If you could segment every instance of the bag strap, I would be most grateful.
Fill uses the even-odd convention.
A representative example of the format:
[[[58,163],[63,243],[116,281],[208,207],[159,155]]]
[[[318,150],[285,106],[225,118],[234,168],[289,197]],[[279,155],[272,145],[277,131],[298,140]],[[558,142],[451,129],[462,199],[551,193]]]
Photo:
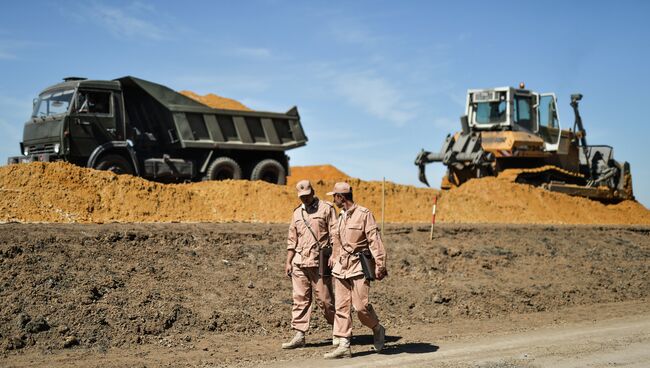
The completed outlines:
[[[306,212],[304,208],[301,208],[301,216],[304,223],[313,237],[320,249],[320,243],[314,232],[309,223],[305,218],[304,213],[305,212]]]
[[[343,217],[344,216],[346,215],[345,212],[340,215],[338,223],[338,229],[339,237],[341,241],[341,248],[349,255],[354,255],[354,253],[349,251],[346,249],[346,245],[344,241],[344,237],[342,236],[341,235],[341,225]],[[348,244],[347,244],[348,246],[350,245]]]

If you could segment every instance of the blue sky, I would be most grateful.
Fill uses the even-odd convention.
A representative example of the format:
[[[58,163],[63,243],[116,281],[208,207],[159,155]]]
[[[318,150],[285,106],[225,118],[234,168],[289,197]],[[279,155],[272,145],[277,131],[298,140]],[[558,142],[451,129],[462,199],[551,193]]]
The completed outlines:
[[[71,75],[107,79],[130,75],[161,83],[177,90],[188,89],[202,94],[212,92],[239,100],[257,110],[284,111],[297,104],[310,142],[307,146],[289,152],[292,165],[331,163],[352,176],[370,180],[385,177],[394,182],[419,185],[413,160],[420,149],[438,150],[448,132],[458,131],[467,89],[515,85],[524,80],[531,90],[557,93],[562,126],[574,125],[568,96],[576,91],[584,94],[581,110],[589,144],[612,144],[617,160],[631,162],[636,197],[647,207],[650,203],[650,179],[647,146],[650,129],[646,111],[650,52],[650,2],[547,1],[543,2],[504,1],[496,2],[371,1],[291,2],[269,0],[244,2],[210,1],[101,1],[13,2],[4,6],[0,21],[0,164],[17,152],[24,122],[30,114],[32,100],[41,89]],[[439,163],[427,166],[429,181],[437,185],[445,169]]]

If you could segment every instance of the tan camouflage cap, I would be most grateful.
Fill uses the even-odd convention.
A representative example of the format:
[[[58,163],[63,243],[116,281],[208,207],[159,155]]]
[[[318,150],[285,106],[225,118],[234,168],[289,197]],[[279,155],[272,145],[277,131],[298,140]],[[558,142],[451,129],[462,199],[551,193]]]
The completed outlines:
[[[313,189],[311,183],[307,180],[302,180],[297,183],[296,188],[298,192],[298,196],[308,195],[312,193]]]
[[[337,183],[336,183],[332,192],[328,192],[327,195],[342,194],[349,193],[353,192],[351,186],[347,183],[343,182],[339,182]]]

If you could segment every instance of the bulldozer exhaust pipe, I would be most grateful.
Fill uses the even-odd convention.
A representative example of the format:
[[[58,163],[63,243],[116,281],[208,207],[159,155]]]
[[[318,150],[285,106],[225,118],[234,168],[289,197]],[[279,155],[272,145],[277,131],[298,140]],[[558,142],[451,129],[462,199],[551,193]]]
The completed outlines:
[[[469,134],[470,132],[469,124],[467,115],[464,115],[460,117],[460,121],[463,134]]]

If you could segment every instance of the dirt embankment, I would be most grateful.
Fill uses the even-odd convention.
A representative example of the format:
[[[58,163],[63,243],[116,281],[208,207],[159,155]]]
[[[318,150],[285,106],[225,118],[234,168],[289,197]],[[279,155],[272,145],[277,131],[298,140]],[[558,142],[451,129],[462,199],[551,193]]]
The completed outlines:
[[[331,166],[294,167],[287,186],[277,186],[262,182],[240,181],[204,182],[184,184],[160,184],[135,177],[88,169],[61,162],[0,167],[0,221],[101,223],[106,222],[227,222],[231,221],[285,223],[299,201],[296,197],[294,185],[297,181],[306,178],[311,180],[319,197],[330,200],[324,193],[330,191],[336,181],[346,180],[353,186],[356,201],[372,210],[377,218],[381,219],[382,183],[365,181],[353,178]],[[534,187],[506,182],[493,177],[470,181],[462,186],[446,192],[387,182],[385,221],[391,223],[430,222],[433,197],[439,195],[437,221],[451,223],[485,222],[490,223],[589,224],[650,224],[650,211],[637,202],[627,201],[614,205],[606,205],[595,201],[550,192]]]
[[[314,166],[301,166],[291,167],[290,175],[287,180],[287,186],[293,187],[299,180],[308,179],[315,184],[320,181],[331,183],[331,182],[346,181],[352,178],[332,165],[316,165]]]
[[[88,348],[103,351],[111,347],[128,349],[140,345],[154,345],[188,351],[200,345],[202,341],[220,336],[232,346],[253,338],[280,340],[290,334],[291,284],[282,274],[287,226],[258,224],[111,224],[104,225],[55,224],[2,224],[0,232],[0,350],[37,349],[44,352],[68,348]],[[385,242],[390,253],[389,278],[373,285],[372,302],[386,327],[393,335],[413,326],[434,326],[453,319],[481,320],[518,313],[532,313],[557,310],[565,307],[600,303],[644,300],[650,296],[650,232],[647,227],[612,228],[493,225],[442,225],[431,242],[426,225],[390,225],[385,232]],[[255,353],[224,348],[210,344],[215,359],[237,359]],[[331,333],[319,312],[314,311],[311,331],[327,336]],[[359,333],[368,333],[355,322]],[[312,354],[306,349],[296,354]]]
[[[509,182],[493,177],[472,180],[443,194],[440,203],[440,220],[447,222],[472,222],[561,224],[650,224],[650,211],[636,201],[626,201],[616,204],[606,204],[580,197],[574,197],[559,193],[550,192],[536,187]]]

